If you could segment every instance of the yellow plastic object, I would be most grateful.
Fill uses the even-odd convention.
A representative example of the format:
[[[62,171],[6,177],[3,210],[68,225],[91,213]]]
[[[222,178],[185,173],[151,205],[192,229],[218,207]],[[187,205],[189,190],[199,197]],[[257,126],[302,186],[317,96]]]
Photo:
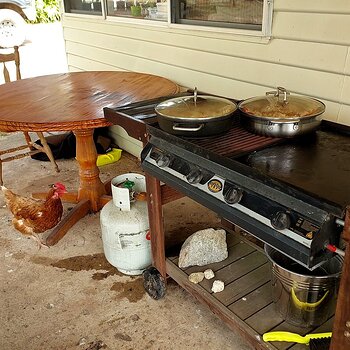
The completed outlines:
[[[111,151],[107,153],[102,155],[98,155],[96,164],[98,165],[96,166],[101,166],[113,163],[118,161],[121,157],[122,150],[120,149],[112,148],[112,150]]]
[[[292,299],[295,305],[300,309],[308,311],[314,311],[325,299],[329,293],[329,291],[326,291],[326,292],[321,299],[316,302],[313,303],[303,302],[299,300],[295,293],[294,288],[292,288],[291,291]]]
[[[275,332],[270,332],[263,334],[263,339],[265,342],[276,341],[284,341],[293,343],[308,344],[309,344],[311,338],[312,339],[329,338],[332,336],[332,332],[320,333],[308,334],[304,336],[294,333],[283,331],[273,331]]]

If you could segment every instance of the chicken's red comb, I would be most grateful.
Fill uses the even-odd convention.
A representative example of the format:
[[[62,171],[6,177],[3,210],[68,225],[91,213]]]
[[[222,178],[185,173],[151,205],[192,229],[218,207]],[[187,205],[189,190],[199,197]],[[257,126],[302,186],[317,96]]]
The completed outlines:
[[[65,185],[61,184],[63,183],[57,182],[54,184],[55,187],[61,190],[64,190],[65,192],[66,188]]]

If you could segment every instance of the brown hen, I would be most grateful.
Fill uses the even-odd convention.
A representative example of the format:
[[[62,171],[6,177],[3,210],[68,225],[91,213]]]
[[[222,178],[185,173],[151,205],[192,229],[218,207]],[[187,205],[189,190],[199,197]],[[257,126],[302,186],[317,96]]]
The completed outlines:
[[[1,186],[7,206],[14,216],[12,220],[14,227],[24,235],[31,237],[39,244],[39,248],[47,245],[41,241],[37,234],[44,232],[56,226],[62,218],[63,208],[60,196],[67,191],[65,187],[62,183],[54,183],[49,191],[45,200],[40,200],[21,196],[14,193],[10,190],[3,186]]]

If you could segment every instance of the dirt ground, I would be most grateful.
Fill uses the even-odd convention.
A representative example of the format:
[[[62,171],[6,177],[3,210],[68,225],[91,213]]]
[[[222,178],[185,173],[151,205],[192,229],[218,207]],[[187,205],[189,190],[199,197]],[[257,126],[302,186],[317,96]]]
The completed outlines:
[[[0,276],[1,280],[0,346],[1,350],[73,350],[124,349],[129,350],[160,349],[171,349],[246,350],[250,349],[238,334],[233,332],[206,307],[198,302],[173,281],[169,281],[166,295],[163,299],[156,301],[150,298],[143,289],[142,278],[123,275],[107,262],[104,257],[99,222],[99,213],[88,215],[69,230],[66,236],[53,247],[39,250],[35,242],[24,237],[12,227],[11,216],[0,194]],[[78,184],[78,173],[76,160],[59,160],[60,173],[56,175],[50,163],[25,158],[4,164],[4,182],[7,187],[22,195],[29,195],[33,192],[46,190],[48,185],[56,181],[64,183],[69,191],[76,189]],[[167,234],[191,233],[198,229],[218,225],[218,219],[215,214],[188,199],[182,199],[165,206],[164,211]],[[139,161],[124,151],[121,161],[100,168],[102,181],[127,172],[142,172]],[[21,134],[0,135],[1,146],[12,144]],[[69,209],[69,205],[65,205],[65,214]]]

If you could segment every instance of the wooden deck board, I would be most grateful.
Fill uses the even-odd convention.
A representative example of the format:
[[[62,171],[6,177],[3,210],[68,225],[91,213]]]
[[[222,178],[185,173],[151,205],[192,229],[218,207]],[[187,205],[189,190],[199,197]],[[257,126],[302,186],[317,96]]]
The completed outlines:
[[[227,248],[229,248],[241,242],[242,242],[241,237],[239,235],[230,233],[227,233],[226,238]]]
[[[167,269],[169,276],[199,300],[203,302],[233,329],[239,330],[244,337],[253,345],[255,349],[268,350],[307,350],[308,346],[284,342],[275,342],[267,343],[262,341],[262,335],[266,332],[274,330],[284,330],[304,335],[310,333],[329,331],[333,322],[333,318],[317,329],[297,327],[287,323],[276,311],[272,299],[272,291],[270,283],[271,271],[271,266],[265,254],[252,243],[233,233],[229,233],[226,242],[230,242],[229,257],[221,262],[204,266],[198,266],[182,269],[178,268],[178,256],[167,260]],[[189,282],[188,275],[193,272],[203,271],[208,268],[212,268],[215,274],[214,279],[202,281],[199,285]],[[216,278],[225,282],[225,290],[219,293],[211,293],[211,285]]]
[[[223,292],[217,293],[217,299],[227,306],[248,294],[255,289],[261,286],[270,280],[270,265],[267,263],[250,272],[226,286]]]
[[[281,316],[276,313],[274,303],[268,305],[264,308],[247,319],[245,321],[247,324],[257,331],[261,335],[269,331],[274,328],[285,320]]]
[[[251,316],[273,302],[270,281],[258,288],[244,297],[229,306],[229,309],[237,315],[243,320],[244,320]]]
[[[238,254],[238,249],[237,249],[236,254],[238,258],[234,263],[230,264],[219,270],[215,274],[215,278],[208,280],[204,280],[200,283],[206,290],[210,292],[214,280],[220,280],[224,282],[226,287],[232,282],[242,277],[267,262],[267,258],[260,253],[256,251],[254,251],[247,255],[242,256],[244,257],[239,256],[239,253],[242,253],[242,249],[240,249]],[[240,243],[236,248],[240,248],[243,246]]]

